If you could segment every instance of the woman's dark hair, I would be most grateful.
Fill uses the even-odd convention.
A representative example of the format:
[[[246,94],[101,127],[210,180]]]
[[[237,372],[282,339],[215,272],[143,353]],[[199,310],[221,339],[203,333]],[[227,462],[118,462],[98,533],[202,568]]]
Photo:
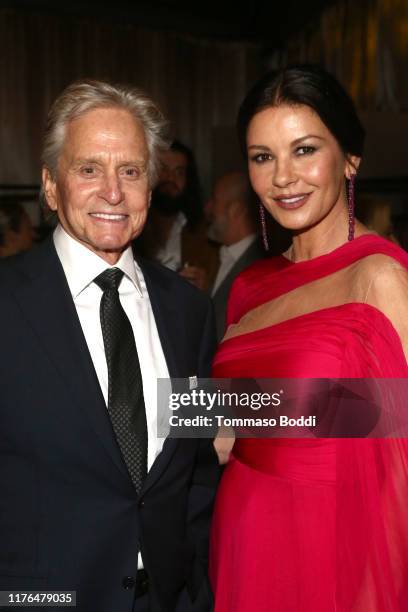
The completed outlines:
[[[315,65],[295,65],[268,73],[255,83],[240,106],[237,123],[239,141],[243,154],[247,157],[246,137],[248,126],[254,115],[266,108],[282,105],[304,105],[313,109],[336,139],[344,154],[355,155],[361,157],[364,145],[365,131],[358,117],[353,101],[336,79],[329,73],[319,66]]]

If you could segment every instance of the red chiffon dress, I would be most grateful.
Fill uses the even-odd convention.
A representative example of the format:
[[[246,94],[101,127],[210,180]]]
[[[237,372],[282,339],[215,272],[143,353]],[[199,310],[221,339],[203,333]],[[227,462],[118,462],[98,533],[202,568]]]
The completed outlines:
[[[211,536],[210,575],[215,596],[215,612],[408,612],[408,440],[395,438],[237,439],[223,476],[217,496]],[[365,234],[327,254],[308,261],[292,263],[282,256],[258,262],[240,275],[233,286],[228,309],[228,332],[215,357],[213,372],[214,378],[407,378],[408,369],[403,347],[408,320],[407,252],[373,234]]]

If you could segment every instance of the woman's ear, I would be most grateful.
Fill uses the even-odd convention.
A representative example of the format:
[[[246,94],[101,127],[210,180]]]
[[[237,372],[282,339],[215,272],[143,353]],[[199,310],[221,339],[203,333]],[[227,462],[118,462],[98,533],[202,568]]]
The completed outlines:
[[[356,175],[360,164],[361,162],[361,157],[356,156],[352,155],[347,155],[346,159],[345,172],[345,178],[350,179],[352,175]]]

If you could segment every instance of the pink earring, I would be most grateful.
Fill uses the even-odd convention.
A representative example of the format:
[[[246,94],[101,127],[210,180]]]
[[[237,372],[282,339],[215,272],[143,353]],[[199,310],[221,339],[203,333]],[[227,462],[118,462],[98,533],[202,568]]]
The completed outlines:
[[[262,238],[264,249],[269,252],[269,246],[267,232],[266,222],[265,215],[265,211],[263,206],[261,202],[259,202],[259,212],[261,224]]]
[[[355,181],[356,175],[352,174],[348,182],[348,240],[351,241],[354,239],[355,225],[354,209],[355,207]]]

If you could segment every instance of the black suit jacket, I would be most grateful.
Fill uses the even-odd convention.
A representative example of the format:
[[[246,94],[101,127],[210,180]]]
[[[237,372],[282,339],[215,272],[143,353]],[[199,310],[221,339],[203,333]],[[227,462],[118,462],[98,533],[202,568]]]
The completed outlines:
[[[226,322],[226,313],[229,294],[234,280],[238,275],[242,271],[255,261],[265,257],[265,252],[259,240],[255,240],[235,263],[233,267],[217,289],[213,297],[213,302],[215,311],[217,338],[220,342],[225,334]]]
[[[205,581],[209,514],[218,475],[215,453],[209,440],[167,440],[148,474],[142,493],[137,497],[114,436],[100,387],[63,271],[52,241],[48,240],[36,250],[0,265],[0,590],[76,590],[78,612],[131,612],[134,604],[134,589],[124,588],[124,577],[135,577],[139,548],[150,579],[153,611],[174,611],[180,590],[187,584],[193,599]],[[213,323],[209,299],[173,273],[153,263],[139,262],[144,274],[168,368],[172,377],[208,376],[214,347]]]

